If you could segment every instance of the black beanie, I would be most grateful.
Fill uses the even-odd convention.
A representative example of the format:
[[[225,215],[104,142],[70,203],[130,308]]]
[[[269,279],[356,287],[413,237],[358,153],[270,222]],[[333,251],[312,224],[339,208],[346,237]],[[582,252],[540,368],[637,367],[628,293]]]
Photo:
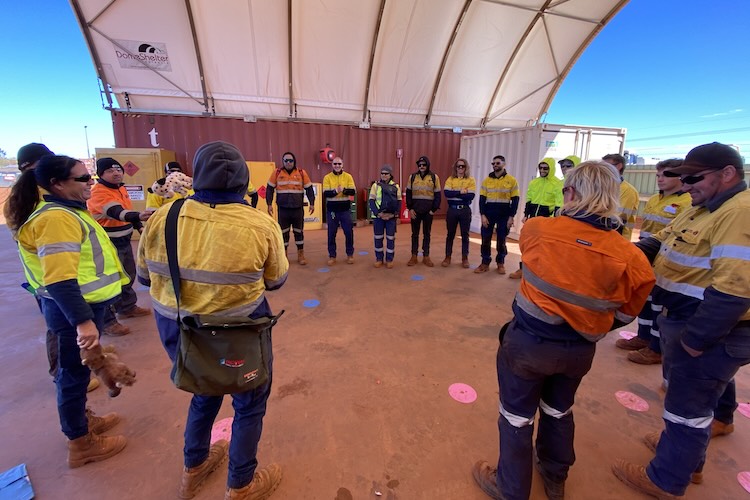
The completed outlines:
[[[430,166],[430,161],[428,157],[423,155],[424,156],[420,156],[418,160],[415,162],[418,164],[422,162],[424,162],[429,170]]]
[[[119,166],[122,170],[122,165],[116,160],[110,157],[105,157],[97,160],[96,165],[96,171],[98,176],[101,177],[104,172],[108,169],[114,166]]]
[[[165,164],[165,174],[168,174],[173,171],[178,171],[183,172],[181,165],[177,162],[175,161],[171,161]]]
[[[226,191],[236,193],[246,193],[249,182],[249,170],[244,158],[239,150],[231,144],[221,141],[215,141],[202,146],[196,151],[193,163],[193,187],[194,191],[209,190]]]
[[[20,148],[17,154],[17,161],[19,170],[23,171],[27,168],[35,163],[43,157],[49,155],[55,154],[47,148],[46,145],[39,143],[30,143]]]

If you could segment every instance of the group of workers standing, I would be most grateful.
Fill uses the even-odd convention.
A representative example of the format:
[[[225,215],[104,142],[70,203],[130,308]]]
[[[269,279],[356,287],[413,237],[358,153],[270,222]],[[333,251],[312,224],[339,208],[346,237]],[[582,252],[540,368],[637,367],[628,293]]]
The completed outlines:
[[[664,432],[643,438],[656,455],[646,468],[618,460],[611,469],[629,487],[658,498],[679,498],[691,482],[700,483],[710,436],[730,433],[734,374],[750,360],[750,203],[741,156],[730,146],[714,143],[693,148],[683,160],[660,162],[656,172],[661,192],[648,202],[641,240],[631,245],[626,228],[636,211],[624,205],[633,196],[622,177],[625,161],[619,154],[581,163],[575,156],[558,161],[565,178],[557,180],[554,160],[545,157],[537,166],[540,175],[530,183],[519,242],[524,266],[513,274],[522,281],[512,305],[513,319],[501,328],[496,364],[500,402],[498,425],[500,455],[496,467],[479,460],[472,470],[476,482],[491,498],[512,500],[529,498],[533,465],[540,472],[548,499],[562,499],[569,468],[574,464],[572,409],[577,388],[591,367],[598,339],[641,316],[650,337],[617,345],[635,352],[659,344],[665,384]],[[98,418],[85,407],[89,370],[81,364],[81,351],[96,347],[111,318],[149,314],[124,293],[135,276],[150,289],[159,336],[171,361],[179,347],[179,316],[241,314],[254,319],[273,316],[264,292],[282,287],[288,274],[288,259],[281,257],[294,233],[298,262],[304,266],[303,196],[314,202],[311,181],[292,153],[283,154],[283,165],[268,179],[268,215],[252,208],[250,173],[238,148],[219,140],[200,147],[194,158],[193,192],[180,209],[177,242],[184,295],[178,305],[172,286],[163,237],[168,210],[134,212],[122,185],[122,166],[110,157],[97,160],[98,185],[80,161],[48,152],[26,165],[5,206],[6,219],[17,240],[22,263],[59,352],[55,376],[60,424],[68,441],[68,463],[72,467],[109,458],[125,448],[125,437],[102,435],[120,422],[116,413]],[[224,398],[194,394],[187,416],[183,471],[177,496],[192,499],[209,474],[228,457],[229,469],[225,499],[267,498],[279,485],[283,473],[276,463],[259,469],[256,454],[271,386],[273,358],[268,335],[267,382],[252,391],[231,395],[235,412],[231,440],[210,444],[210,431]],[[459,226],[462,237],[462,267],[468,267],[468,231],[476,185],[466,159],[457,159],[443,191],[426,155],[420,157],[405,189],[412,230],[410,266],[418,263],[419,235],[422,230],[422,263],[430,267],[430,231],[443,192],[448,204],[448,236],[443,267],[451,264],[453,239]],[[490,270],[492,234],[497,230],[497,273],[505,274],[505,238],[519,207],[519,185],[506,170],[503,155],[492,159],[492,171],[480,186],[479,210],[482,222],[481,273]],[[396,225],[402,196],[388,164],[370,190],[376,267],[393,267]],[[323,182],[329,221],[329,266],[337,260],[335,237],[339,225],[344,231],[347,262],[352,264],[354,247],[349,197],[356,193],[353,180],[337,157]],[[136,261],[129,243],[133,230],[143,230]],[[254,248],[250,258],[238,259],[236,248]],[[274,191],[277,195],[279,224],[271,216]],[[537,410],[540,416],[536,442],[531,442]],[[722,426],[715,422],[722,408],[729,408]],[[195,239],[216,244],[195,247]]]

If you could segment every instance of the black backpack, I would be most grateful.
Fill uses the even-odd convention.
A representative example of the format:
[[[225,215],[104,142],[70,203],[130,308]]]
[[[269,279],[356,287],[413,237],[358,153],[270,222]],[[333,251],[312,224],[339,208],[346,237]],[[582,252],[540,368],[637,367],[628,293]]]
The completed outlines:
[[[400,209],[400,204],[401,200],[399,200],[397,195],[398,193],[396,185],[380,181],[379,183],[382,192],[381,199],[380,211],[388,213],[398,213]]]

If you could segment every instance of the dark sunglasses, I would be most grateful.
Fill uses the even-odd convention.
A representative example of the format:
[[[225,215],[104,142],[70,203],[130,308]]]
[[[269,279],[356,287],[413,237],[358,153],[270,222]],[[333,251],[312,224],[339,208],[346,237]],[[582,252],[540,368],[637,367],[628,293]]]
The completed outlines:
[[[456,168],[459,169],[465,169],[466,167],[467,166],[462,164],[460,165],[456,165]]]
[[[681,182],[684,184],[692,185],[700,182],[705,179],[706,175],[716,171],[717,170],[711,170],[701,174],[694,175],[690,175],[682,176],[678,173],[666,170],[662,172],[665,177],[674,178],[679,177]]]
[[[563,194],[568,193],[566,192],[570,190],[575,191],[575,188],[571,186],[570,186],[562,188],[562,192]]]
[[[575,166],[572,164],[564,163],[566,164],[561,164],[561,168],[571,168]]]
[[[549,166],[539,166],[538,169],[541,170],[549,170]]]
[[[417,166],[420,167],[426,167],[428,166],[424,163],[417,163]]]
[[[391,175],[390,172],[381,172],[380,175]]]
[[[494,162],[492,163],[493,167],[495,165],[501,165],[501,163],[499,162]]]
[[[76,182],[87,183],[92,179],[92,175],[90,174],[86,174],[81,176],[75,177],[71,177],[67,179],[72,180]]]
[[[342,166],[342,163],[338,162],[340,163],[333,163],[334,166]]]
[[[287,163],[292,163],[296,160],[288,158],[287,158],[282,160],[284,161],[282,162]]]

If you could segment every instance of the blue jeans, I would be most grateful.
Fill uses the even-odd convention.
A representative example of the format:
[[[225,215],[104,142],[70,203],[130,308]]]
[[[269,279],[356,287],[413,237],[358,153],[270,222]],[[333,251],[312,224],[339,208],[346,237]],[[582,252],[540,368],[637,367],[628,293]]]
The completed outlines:
[[[396,217],[386,221],[380,218],[373,218],[374,246],[376,261],[384,261],[384,240],[386,240],[385,261],[390,262],[394,261],[395,250]]]
[[[495,226],[497,226],[497,233],[496,248],[497,254],[496,259],[496,263],[500,264],[504,264],[505,257],[507,253],[506,239],[508,234],[508,229],[507,225],[509,216],[491,215],[485,214],[489,222],[488,227],[481,226],[481,238],[482,240],[480,249],[482,260],[482,264],[488,265],[492,262],[491,255],[491,241]]]
[[[250,483],[258,464],[257,459],[258,444],[261,436],[263,420],[266,410],[267,401],[271,391],[273,358],[271,337],[269,334],[267,349],[269,356],[269,381],[253,390],[231,395],[235,413],[232,428],[232,436],[229,451],[229,468],[227,485],[231,488],[241,488]],[[189,408],[184,436],[184,467],[195,467],[203,463],[209,455],[211,430],[223,402],[223,396],[209,396],[193,395]],[[174,364],[179,348],[180,331],[178,323],[154,311],[160,337],[170,359]]]
[[[330,258],[336,258],[337,254],[336,249],[336,237],[338,230],[340,225],[345,237],[345,248],[347,256],[353,256],[354,252],[354,247],[353,224],[350,211],[334,212],[329,211],[327,215],[328,239],[328,253]]]
[[[116,322],[115,311],[121,313],[129,311],[136,307],[137,300],[137,296],[132,286],[136,275],[136,267],[135,260],[131,244],[131,235],[110,239],[117,250],[119,260],[130,279],[128,284],[122,286],[122,291],[118,301],[114,302],[113,307],[106,308],[104,320],[104,324],[108,326]]]
[[[584,375],[590,370],[595,351],[595,344],[582,339],[578,342],[547,340],[520,329],[514,319],[510,324],[497,355],[497,370],[500,393],[501,412],[498,422],[500,438],[500,457],[498,463],[497,484],[507,500],[528,500],[530,493],[532,478],[532,441],[534,418],[538,407],[540,412],[536,449],[544,475],[554,481],[561,482],[566,480],[569,468],[576,461],[573,446],[575,428],[572,412],[575,394]]]
[[[689,483],[692,472],[702,469],[710,436],[712,421],[720,399],[726,396],[727,388],[740,367],[750,363],[750,325],[736,326],[725,339],[709,348],[698,357],[692,357],[682,348],[680,340],[687,321],[661,316],[657,319],[662,338],[663,356],[668,362],[668,384],[664,407],[665,429],[662,433],[656,451],[656,455],[646,469],[649,478],[662,489],[674,495],[683,495]]]
[[[81,363],[80,350],[77,344],[77,334],[76,327],[69,322],[55,301],[51,299],[41,298],[41,305],[42,311],[49,330],[57,338],[58,364],[55,380],[57,391],[57,407],[62,431],[68,439],[72,440],[88,434],[88,423],[85,413],[87,398],[87,388],[91,374],[89,368]],[[110,302],[95,304],[90,304],[94,316],[93,320],[101,333],[103,327],[104,310],[109,307]]]

